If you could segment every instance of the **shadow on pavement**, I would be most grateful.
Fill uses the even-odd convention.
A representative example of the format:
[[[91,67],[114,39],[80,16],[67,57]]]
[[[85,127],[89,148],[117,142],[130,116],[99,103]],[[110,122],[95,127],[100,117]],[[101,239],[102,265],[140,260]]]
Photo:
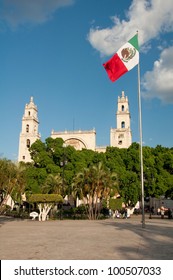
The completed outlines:
[[[116,246],[115,247],[116,252],[121,255],[123,253],[125,259],[137,259],[136,256],[140,259],[152,259],[152,260],[156,259],[173,260],[173,221],[166,218],[162,220],[157,217],[152,219],[146,219],[145,228],[142,228],[141,218],[139,217],[137,218],[133,217],[127,220],[123,219],[115,219],[114,222],[111,220],[106,223],[102,223],[106,226],[114,226],[116,233],[118,230],[119,234],[116,234],[115,239]]]
[[[4,216],[0,216],[0,223],[1,227],[0,234],[1,241],[0,245],[1,259],[53,259],[57,260],[70,259],[82,260],[87,259],[110,260],[159,260],[173,260],[173,220],[163,219],[150,219],[146,218],[146,227],[142,229],[141,216],[136,216],[126,220],[122,219],[112,219],[92,221],[84,220],[61,220],[41,222],[17,219]]]
[[[23,220],[20,218],[15,218],[10,216],[0,215],[0,226],[2,226],[2,225],[10,222],[17,221],[21,222]]]

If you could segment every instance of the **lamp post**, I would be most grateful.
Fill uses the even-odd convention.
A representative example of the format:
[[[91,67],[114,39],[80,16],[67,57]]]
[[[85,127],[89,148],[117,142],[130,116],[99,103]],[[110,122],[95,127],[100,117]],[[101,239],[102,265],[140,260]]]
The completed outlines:
[[[61,163],[60,161],[60,165],[62,168],[62,181],[63,179],[62,184],[62,191],[64,197],[64,192],[65,194],[64,189],[65,182],[64,177],[65,166],[67,163],[66,155],[65,152],[66,145],[64,142],[62,148],[63,146],[63,157]],[[60,219],[62,219],[62,205],[61,203],[60,214]]]
[[[64,174],[65,166],[67,163],[67,161],[65,151],[66,145],[64,142],[62,148],[63,146],[63,158],[61,162],[60,161],[60,166],[63,168],[62,173],[63,180],[63,184],[62,189],[63,187],[63,193],[64,191],[64,182],[65,184],[64,178]]]
[[[28,210],[30,215],[31,208],[31,205],[29,201],[29,209]],[[29,193],[29,200],[32,193],[32,191],[27,192]]]
[[[154,209],[153,204],[151,198],[152,200],[152,196],[151,191],[153,189],[154,177],[152,168],[148,167],[146,168],[147,170],[147,180],[146,178],[145,182],[146,180],[147,192],[149,196],[149,219],[152,219],[152,215],[154,214]]]

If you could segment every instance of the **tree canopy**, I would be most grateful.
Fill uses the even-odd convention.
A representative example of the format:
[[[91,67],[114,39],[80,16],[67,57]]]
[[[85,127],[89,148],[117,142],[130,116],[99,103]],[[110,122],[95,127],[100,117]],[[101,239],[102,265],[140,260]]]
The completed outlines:
[[[37,140],[30,148],[32,162],[26,164],[21,162],[18,166],[5,158],[0,160],[0,190],[1,194],[9,193],[13,193],[13,196],[24,191],[30,194],[58,194],[63,196],[68,195],[87,197],[91,191],[100,199],[108,193],[108,187],[111,191],[113,184],[111,180],[111,174],[116,174],[116,188],[126,205],[134,205],[141,197],[140,167],[139,144],[134,142],[128,149],[121,149],[114,147],[107,147],[105,154],[94,151],[85,149],[78,151],[70,146],[63,146],[64,142],[61,138],[53,139],[49,137],[44,142]],[[173,148],[167,148],[159,145],[154,148],[146,146],[143,147],[144,175],[144,193],[145,197],[156,197],[163,196],[173,198]]]

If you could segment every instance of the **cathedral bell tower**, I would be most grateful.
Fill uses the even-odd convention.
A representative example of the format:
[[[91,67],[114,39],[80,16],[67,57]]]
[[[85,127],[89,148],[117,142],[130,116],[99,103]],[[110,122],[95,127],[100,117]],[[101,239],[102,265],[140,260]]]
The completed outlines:
[[[31,162],[31,159],[29,151],[30,146],[38,139],[40,139],[40,135],[38,132],[38,127],[39,123],[37,115],[37,106],[34,104],[33,97],[30,98],[30,103],[28,104],[26,104],[24,114],[22,120],[22,130],[20,134],[19,144],[19,148],[18,161],[29,162]]]
[[[111,129],[110,134],[110,146],[122,148],[128,148],[132,143],[132,135],[130,125],[130,115],[129,108],[128,97],[124,95],[124,91],[122,91],[122,93],[121,97],[118,97],[118,106],[116,115],[117,127],[116,129],[114,128]]]

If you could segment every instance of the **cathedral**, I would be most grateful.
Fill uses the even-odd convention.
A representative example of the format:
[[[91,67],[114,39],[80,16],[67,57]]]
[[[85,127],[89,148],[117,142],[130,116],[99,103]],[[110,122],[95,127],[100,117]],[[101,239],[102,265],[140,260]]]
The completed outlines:
[[[25,104],[24,114],[22,120],[22,128],[19,139],[19,148],[18,161],[31,162],[31,156],[30,158],[29,148],[36,140],[42,138],[38,130],[39,126],[38,115],[38,111],[37,107],[34,103],[33,97],[31,97],[29,104]],[[116,120],[117,128],[110,128],[110,146],[114,147],[123,148],[128,148],[132,143],[132,136],[130,124],[130,117],[128,97],[124,95],[124,91],[122,91],[121,96],[118,96],[117,109],[116,116]],[[72,145],[76,150],[88,149],[100,152],[105,152],[107,147],[100,147],[96,146],[96,133],[95,129],[84,131],[85,130],[71,131],[65,131],[61,132],[52,130],[50,135],[53,139],[58,138],[62,138],[66,145]]]

